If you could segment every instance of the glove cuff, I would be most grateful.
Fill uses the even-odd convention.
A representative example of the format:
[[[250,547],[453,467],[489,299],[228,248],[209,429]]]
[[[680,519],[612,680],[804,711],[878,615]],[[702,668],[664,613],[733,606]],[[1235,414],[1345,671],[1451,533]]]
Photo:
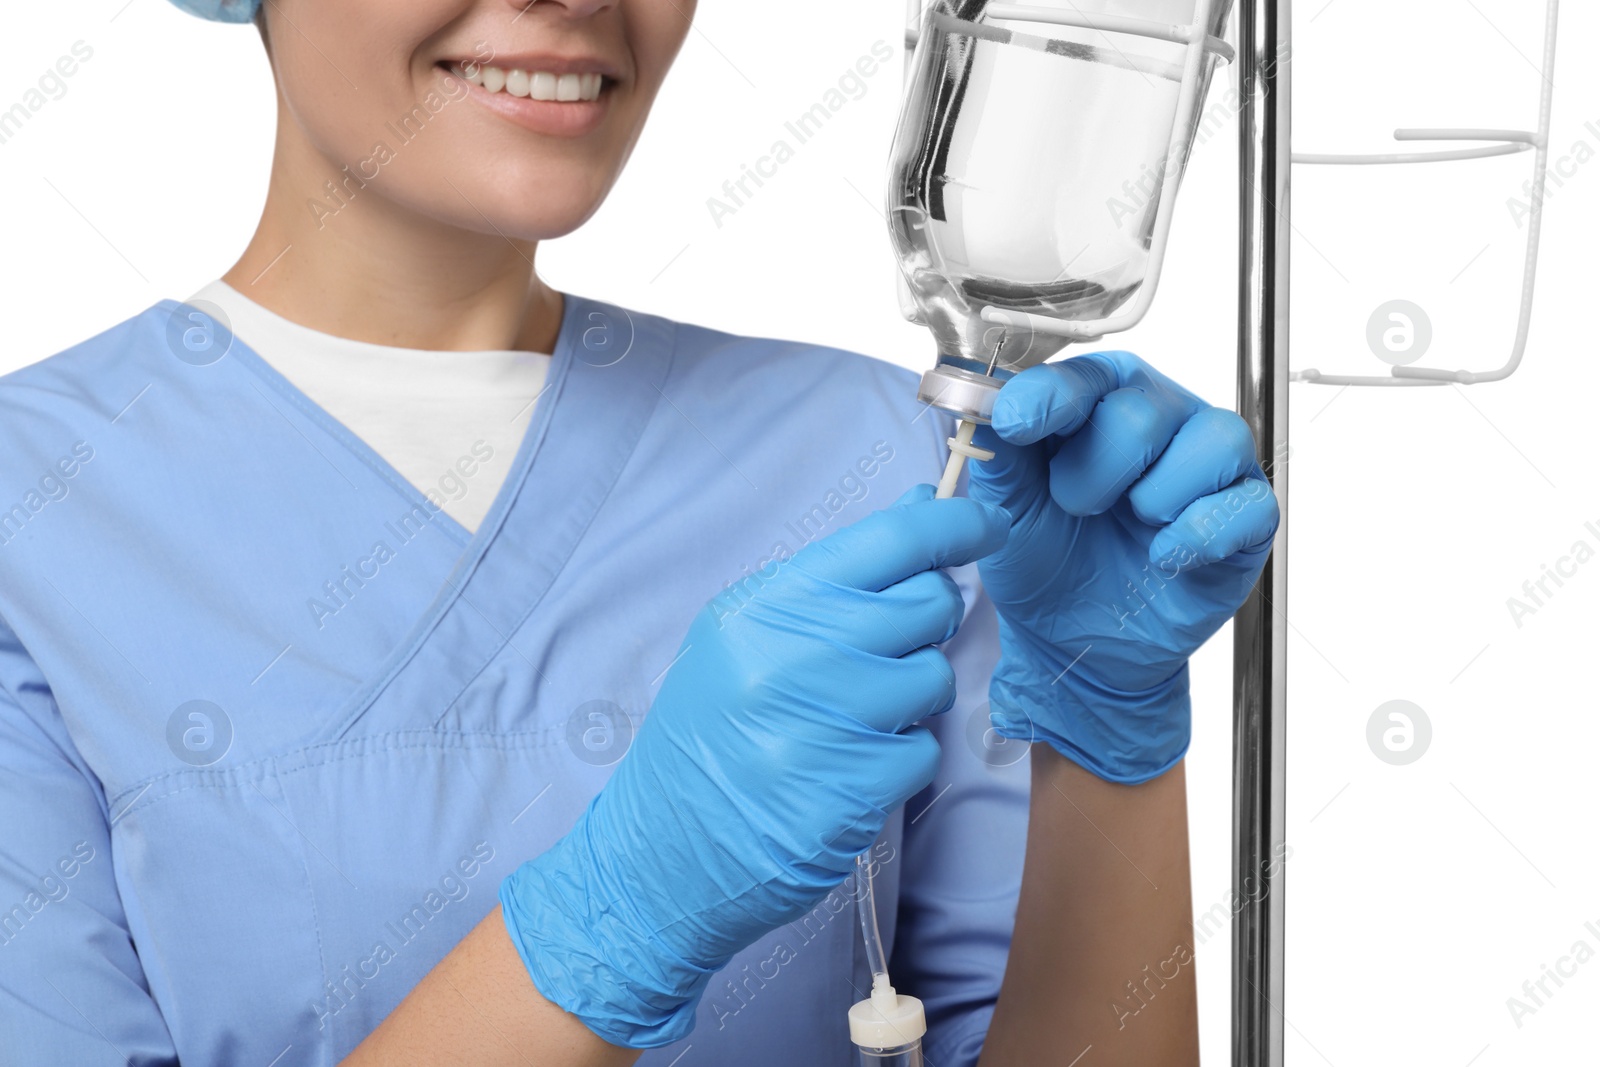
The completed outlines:
[[[684,960],[643,923],[631,920],[626,892],[609,884],[608,869],[588,832],[592,803],[570,832],[545,853],[519,867],[502,882],[499,895],[507,931],[538,991],[551,1003],[580,1019],[592,1032],[613,1045],[631,1048],[656,1048],[676,1042],[691,1033],[699,1000],[715,970]]]
[[[1047,742],[1063,756],[1104,780],[1122,784],[1142,784],[1167,772],[1185,756],[1191,740],[1191,718],[1187,662],[1173,677],[1145,691],[1129,692],[1109,687],[1083,674],[1069,674],[1048,685],[1013,680],[998,669],[991,683],[991,722],[997,733],[1007,739]]]

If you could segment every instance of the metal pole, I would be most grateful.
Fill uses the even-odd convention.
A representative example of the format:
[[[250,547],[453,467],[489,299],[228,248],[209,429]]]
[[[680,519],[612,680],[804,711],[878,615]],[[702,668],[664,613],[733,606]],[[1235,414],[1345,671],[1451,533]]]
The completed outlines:
[[[1234,918],[1232,1021],[1233,1067],[1281,1067],[1284,1061],[1284,887],[1287,588],[1286,570],[1289,348],[1289,275],[1291,132],[1289,45],[1291,37],[1290,0],[1241,0],[1239,57],[1242,101],[1240,132],[1241,203],[1239,361],[1239,410],[1256,435],[1261,462],[1278,496],[1284,520],[1261,580],[1235,619],[1234,890],[1243,906]]]

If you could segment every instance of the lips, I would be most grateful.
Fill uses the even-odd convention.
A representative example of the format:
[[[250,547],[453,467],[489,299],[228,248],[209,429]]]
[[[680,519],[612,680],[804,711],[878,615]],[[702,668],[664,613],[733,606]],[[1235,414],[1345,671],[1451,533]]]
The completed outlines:
[[[580,137],[597,129],[609,111],[615,80],[591,61],[535,59],[522,66],[499,65],[491,66],[465,62],[453,62],[442,68],[471,85],[470,96],[476,103],[530,132],[561,137]]]

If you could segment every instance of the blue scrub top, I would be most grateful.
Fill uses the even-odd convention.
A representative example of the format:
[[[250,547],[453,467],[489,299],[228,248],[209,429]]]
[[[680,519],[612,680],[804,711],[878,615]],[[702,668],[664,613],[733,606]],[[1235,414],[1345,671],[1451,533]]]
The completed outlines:
[[[917,404],[911,373],[853,353],[796,342],[735,336],[569,295],[546,389],[508,477],[481,527],[472,535],[249,348],[188,306],[166,301],[82,345],[0,378],[0,1033],[6,1062],[33,1064],[333,1065],[346,1056],[495,904],[499,880],[565,833],[625,751],[698,607],[730,584],[939,476],[950,420]],[[1027,761],[987,731],[987,686],[997,653],[996,620],[971,568],[961,569],[969,619],[947,649],[959,676],[956,709],[931,723],[945,750],[938,781],[894,817],[875,849],[896,985],[927,1003],[927,1059],[940,1067],[975,1063],[1001,980],[1020,880],[1027,806]],[[643,1056],[649,1066],[854,1064],[845,1011],[870,987],[849,885],[742,953],[711,985],[687,1040]]]

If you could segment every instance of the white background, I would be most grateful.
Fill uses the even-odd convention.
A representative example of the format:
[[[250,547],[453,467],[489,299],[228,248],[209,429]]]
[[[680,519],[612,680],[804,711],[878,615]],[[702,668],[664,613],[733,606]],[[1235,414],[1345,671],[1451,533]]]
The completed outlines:
[[[1345,390],[1297,384],[1293,393],[1290,748],[1288,1053],[1292,1065],[1593,1063],[1600,959],[1584,965],[1518,1026],[1506,1002],[1582,940],[1600,953],[1600,885],[1590,789],[1600,751],[1593,687],[1600,560],[1584,566],[1518,627],[1506,603],[1581,540],[1600,550],[1600,491],[1594,475],[1596,236],[1600,231],[1600,160],[1575,164],[1551,198],[1527,365],[1509,383],[1430,390]],[[900,0],[852,4],[850,21],[811,16],[806,5],[707,2],[620,186],[590,225],[543,250],[540,269],[559,288],[734,331],[812,339],[921,368],[934,354],[925,331],[898,319],[893,266],[879,208],[900,82],[898,56],[742,209],[716,226],[705,204],[881,38],[899,50]],[[265,190],[273,117],[269,74],[253,29],[205,25],[156,0],[85,0],[79,4],[9,3],[0,21],[0,110],[13,104],[79,39],[95,55],[0,153],[0,201],[5,205],[0,372],[25,365],[221,274],[246,242]],[[1531,154],[1506,159],[1402,169],[1297,168],[1295,206],[1295,365],[1382,373],[1364,340],[1368,314],[1394,297],[1423,305],[1435,325],[1428,365],[1497,367],[1511,348],[1523,236],[1507,206],[1531,172]],[[1525,0],[1312,0],[1295,6],[1296,145],[1305,151],[1382,150],[1393,126],[1534,126],[1543,7]],[[1219,404],[1234,399],[1237,149],[1231,126],[1199,147],[1186,180],[1162,293],[1145,325],[1118,339]],[[1229,888],[1230,659],[1225,635],[1195,661],[1196,739],[1189,759],[1197,913],[1226,901]],[[1600,9],[1568,3],[1555,81],[1554,162],[1581,141],[1600,152]],[[1418,703],[1433,723],[1432,747],[1411,766],[1388,766],[1367,748],[1367,718],[1391,698]],[[1204,1053],[1211,1064],[1228,1062],[1228,938],[1217,933],[1199,947]]]

